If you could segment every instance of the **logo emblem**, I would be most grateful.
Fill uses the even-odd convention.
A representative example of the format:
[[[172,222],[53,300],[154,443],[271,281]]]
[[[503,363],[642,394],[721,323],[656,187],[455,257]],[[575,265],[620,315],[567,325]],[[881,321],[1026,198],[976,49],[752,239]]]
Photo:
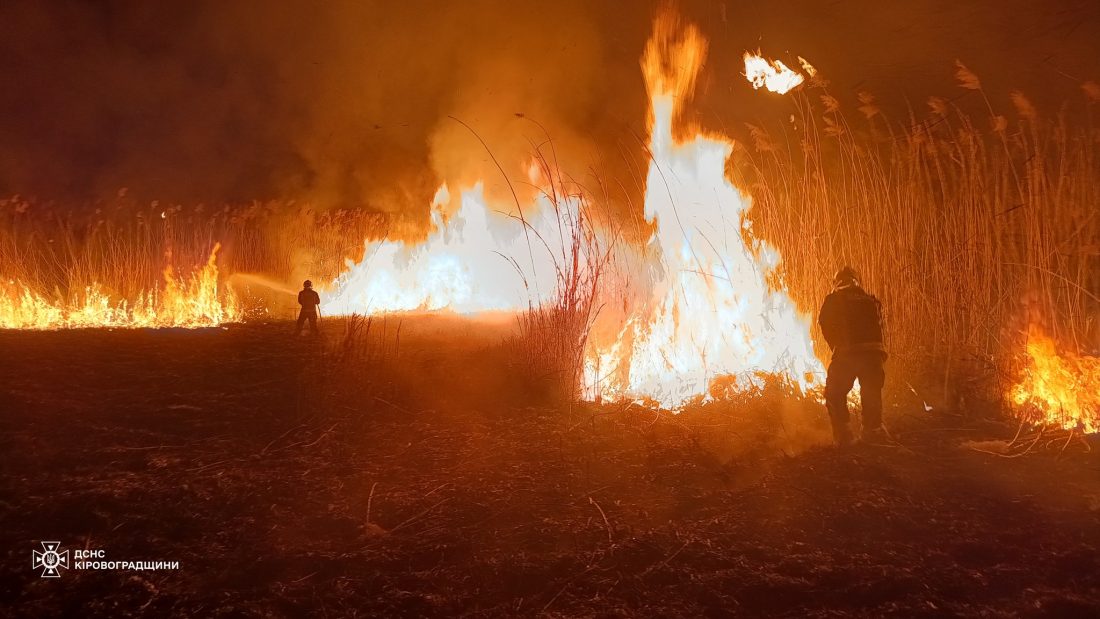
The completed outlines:
[[[69,550],[59,551],[60,542],[54,541],[41,541],[42,551],[34,550],[32,555],[33,561],[33,569],[43,568],[40,576],[44,578],[60,578],[59,568],[69,569]]]

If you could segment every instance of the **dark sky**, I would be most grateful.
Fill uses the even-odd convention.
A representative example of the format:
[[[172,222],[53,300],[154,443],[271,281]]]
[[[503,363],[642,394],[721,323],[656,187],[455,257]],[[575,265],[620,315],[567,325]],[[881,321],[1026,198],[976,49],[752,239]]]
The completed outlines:
[[[581,178],[591,169],[606,179],[625,179],[642,158],[635,136],[644,132],[646,100],[638,63],[658,2],[538,1],[405,1],[193,0],[185,2],[4,0],[0,14],[0,194],[20,193],[75,202],[114,194],[121,186],[146,199],[212,202],[301,197],[323,204],[393,211],[421,211],[440,180],[462,181],[492,174],[481,146],[451,115],[470,124],[514,174],[540,132],[530,118],[547,127],[568,170]],[[961,59],[982,78],[994,103],[1009,111],[1008,92],[1019,88],[1050,114],[1066,101],[1081,102],[1080,83],[1100,78],[1100,3],[1095,0],[905,0],[722,2],[718,0],[690,0],[676,5],[710,39],[710,52],[692,111],[702,123],[729,127],[790,113],[789,100],[754,92],[739,75],[742,51],[758,47],[781,57],[805,56],[831,81],[834,94],[851,103],[857,90],[874,91],[887,112],[901,121],[908,101],[922,110],[928,95],[964,95],[953,83],[954,59]]]

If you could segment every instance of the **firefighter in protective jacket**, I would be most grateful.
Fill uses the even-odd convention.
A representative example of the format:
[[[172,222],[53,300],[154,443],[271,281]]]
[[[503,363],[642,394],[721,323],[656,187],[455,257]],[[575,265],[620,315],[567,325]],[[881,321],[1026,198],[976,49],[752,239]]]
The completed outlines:
[[[834,277],[834,289],[825,299],[820,312],[819,321],[823,334],[833,353],[828,369],[825,393],[826,403],[836,442],[842,446],[851,442],[847,397],[857,379],[859,379],[863,421],[863,435],[865,439],[885,432],[882,427],[882,391],[885,375],[884,367],[887,356],[883,339],[882,313],[880,301],[861,287],[858,274],[852,267],[844,267]]]
[[[314,290],[310,280],[306,280],[303,285],[303,289],[298,294],[298,302],[301,307],[296,326],[296,335],[301,333],[303,327],[306,321],[309,322],[311,333],[318,334],[317,321],[319,314],[318,307],[320,304],[320,299],[318,293]]]

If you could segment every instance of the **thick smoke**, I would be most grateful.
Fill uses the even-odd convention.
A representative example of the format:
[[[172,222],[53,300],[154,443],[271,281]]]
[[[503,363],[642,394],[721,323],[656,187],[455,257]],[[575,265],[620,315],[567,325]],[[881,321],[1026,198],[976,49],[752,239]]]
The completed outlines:
[[[617,142],[644,128],[644,91],[632,57],[626,65],[607,50],[620,39],[607,39],[610,11],[583,0],[520,4],[493,2],[205,2],[170,4],[120,0],[92,3],[31,2],[0,5],[0,58],[5,86],[0,92],[0,191],[82,199],[114,194],[121,186],[149,199],[234,201],[268,197],[309,199],[317,203],[387,211],[424,210],[441,181],[501,180],[479,137],[516,177],[533,146],[551,135],[561,162],[577,162],[568,172],[581,179],[589,170],[623,161]],[[627,55],[635,57],[647,33],[648,11],[639,7]]]
[[[654,1],[629,2],[359,1],[196,0],[191,2],[8,0],[0,5],[0,194],[20,193],[77,202],[112,195],[122,186],[144,199],[219,202],[274,198],[304,199],[320,205],[410,213],[422,219],[432,194],[443,180],[457,186],[483,177],[489,196],[508,196],[483,140],[513,179],[521,179],[533,147],[549,137],[563,171],[589,186],[602,179],[615,200],[624,204],[640,196],[637,178],[644,168],[645,94],[637,62],[658,4]],[[786,1],[762,3],[686,1],[678,7],[711,40],[711,54],[691,110],[701,125],[736,133],[745,121],[789,113],[789,103],[753,92],[739,75],[741,52],[759,45],[776,54],[796,53],[811,59],[832,80],[834,95],[852,101],[860,88],[873,91],[904,118],[906,105],[920,106],[927,95],[951,93],[954,58],[960,58],[1002,92],[1018,87],[1040,101],[1048,91],[1058,100],[1070,97],[1083,79],[1097,80],[1097,4],[1088,0],[1062,0],[1052,3],[991,0],[962,4],[933,0],[907,3]]]

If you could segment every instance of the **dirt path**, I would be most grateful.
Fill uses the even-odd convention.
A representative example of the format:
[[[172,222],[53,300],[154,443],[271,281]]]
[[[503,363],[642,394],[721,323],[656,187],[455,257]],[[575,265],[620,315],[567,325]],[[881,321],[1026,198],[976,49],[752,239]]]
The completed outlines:
[[[318,352],[309,338],[290,338],[283,324],[207,331],[0,333],[0,471],[0,616],[420,616],[427,615],[776,616],[896,615],[907,616],[1095,616],[1100,614],[1100,445],[1005,459],[960,448],[961,441],[1001,436],[1004,428],[893,410],[898,445],[839,450],[811,445],[823,432],[821,415],[806,407],[778,414],[765,403],[717,405],[675,416],[627,406],[553,408],[524,401],[525,376],[510,360],[498,329],[426,323],[373,331],[391,350]],[[181,569],[154,571],[63,570],[60,580],[40,579],[29,556],[41,540],[60,540],[66,549],[104,549],[109,559],[178,560]]]

